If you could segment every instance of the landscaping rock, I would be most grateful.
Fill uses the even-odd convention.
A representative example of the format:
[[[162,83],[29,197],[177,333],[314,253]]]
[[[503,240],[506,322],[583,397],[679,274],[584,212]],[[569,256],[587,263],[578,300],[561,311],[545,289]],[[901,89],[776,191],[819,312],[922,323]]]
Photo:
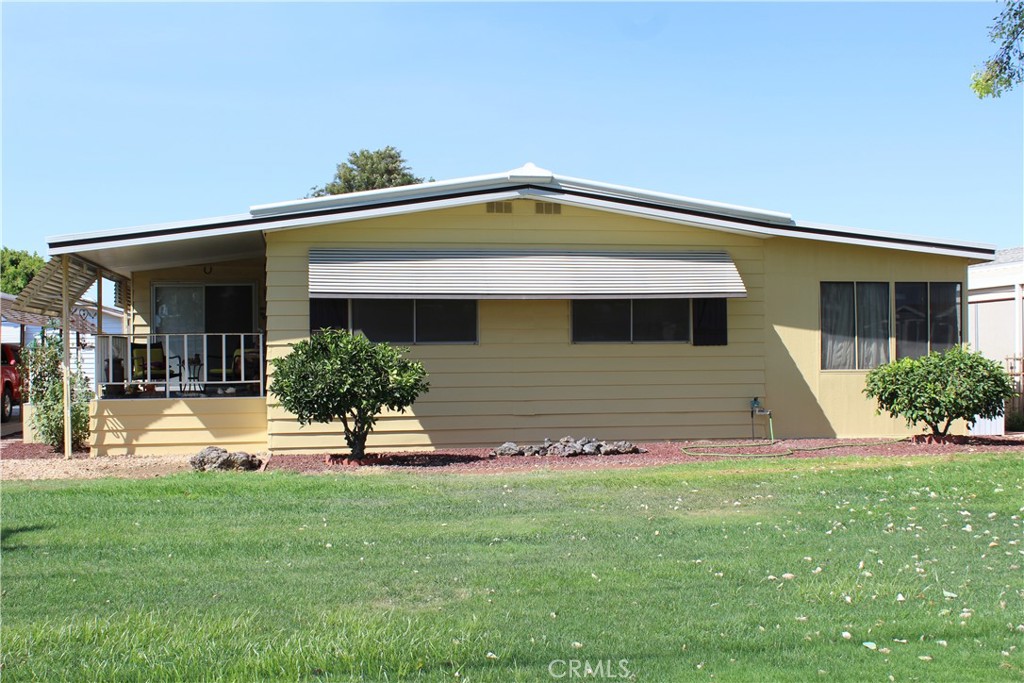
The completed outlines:
[[[524,455],[524,451],[514,442],[509,441],[502,444],[491,452],[491,456],[519,456]]]
[[[259,469],[263,462],[259,458],[244,452],[229,452],[225,449],[214,446],[204,448],[199,454],[190,457],[189,462],[195,471],[224,470],[237,470],[250,471]]]
[[[513,442],[506,442],[489,453],[491,457],[520,455],[540,457],[548,456],[557,457],[572,457],[588,455],[615,455],[644,453],[646,451],[627,441],[606,442],[587,437],[577,438],[566,436],[553,443],[548,439],[544,440],[543,444],[520,446]]]

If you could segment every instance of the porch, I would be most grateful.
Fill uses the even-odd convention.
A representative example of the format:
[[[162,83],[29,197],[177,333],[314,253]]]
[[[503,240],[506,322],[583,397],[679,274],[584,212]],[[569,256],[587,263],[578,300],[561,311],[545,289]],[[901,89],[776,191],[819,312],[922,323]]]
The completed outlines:
[[[264,334],[241,332],[235,333],[124,334],[98,336],[96,343],[96,380],[93,393],[100,400],[260,397],[265,397],[265,357]]]

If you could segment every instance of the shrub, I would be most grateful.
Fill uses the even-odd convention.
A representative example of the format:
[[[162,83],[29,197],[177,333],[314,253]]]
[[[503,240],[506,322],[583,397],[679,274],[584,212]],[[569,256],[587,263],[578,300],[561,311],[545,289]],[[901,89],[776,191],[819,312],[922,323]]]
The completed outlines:
[[[270,361],[274,371],[270,391],[279,398],[283,407],[296,416],[302,426],[314,422],[329,423],[336,419],[342,421],[345,439],[353,459],[360,460],[364,457],[366,440],[376,423],[377,417],[384,408],[404,412],[429,386],[422,364],[403,357],[408,350],[370,341],[361,335],[353,335],[346,331],[327,329],[295,344],[290,355]]]
[[[972,426],[977,418],[991,419],[1003,414],[1005,402],[1015,394],[1010,377],[999,364],[957,345],[943,353],[933,353],[917,359],[907,358],[881,366],[867,373],[865,395],[878,401],[877,415],[884,410],[894,417],[903,417],[909,427],[921,421],[930,428],[934,437],[942,438],[946,436],[954,420],[963,419]]]
[[[23,376],[28,378],[27,400],[33,407],[32,426],[42,441],[56,450],[63,450],[64,440],[64,422],[62,370],[63,350],[60,338],[47,337],[44,333],[36,343],[22,350],[21,359]],[[71,371],[71,440],[73,450],[82,450],[87,446],[89,437],[89,402],[92,396],[88,380],[80,370],[76,369]]]

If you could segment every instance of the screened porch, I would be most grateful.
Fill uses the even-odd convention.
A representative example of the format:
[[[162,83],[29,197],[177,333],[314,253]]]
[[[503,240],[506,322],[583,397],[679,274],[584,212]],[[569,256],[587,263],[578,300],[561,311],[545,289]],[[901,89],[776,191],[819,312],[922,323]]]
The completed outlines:
[[[96,340],[96,383],[93,389],[99,399],[189,398],[214,397],[263,396],[265,392],[264,353],[264,335],[257,333],[166,333],[162,334],[141,334],[99,335]]]

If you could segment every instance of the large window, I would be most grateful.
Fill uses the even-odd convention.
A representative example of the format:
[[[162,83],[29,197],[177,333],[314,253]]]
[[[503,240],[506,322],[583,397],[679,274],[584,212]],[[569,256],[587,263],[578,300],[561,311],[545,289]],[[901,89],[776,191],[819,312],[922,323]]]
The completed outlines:
[[[574,343],[589,342],[692,342],[696,345],[723,345],[727,343],[725,299],[639,299],[635,300],[615,299],[611,300],[573,300],[572,305],[572,339]]]
[[[828,370],[843,369],[869,369],[888,362],[890,330],[889,282],[821,282],[821,367]]]
[[[961,283],[939,283],[909,282],[895,284],[896,318],[896,359],[921,357],[931,352],[942,352],[962,342],[961,308]]]
[[[473,300],[355,299],[310,298],[310,333],[327,328],[344,329],[364,334],[371,341],[399,343],[475,343],[477,339],[477,302]]]

